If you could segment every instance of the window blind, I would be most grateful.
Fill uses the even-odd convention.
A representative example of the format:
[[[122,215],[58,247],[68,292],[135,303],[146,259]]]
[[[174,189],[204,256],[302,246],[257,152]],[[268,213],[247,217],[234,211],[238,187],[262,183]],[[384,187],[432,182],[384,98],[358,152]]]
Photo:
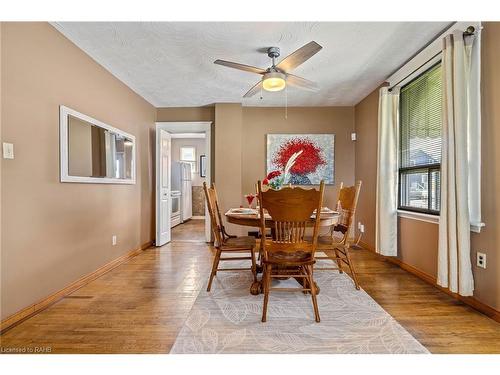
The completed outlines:
[[[441,152],[442,118],[442,87],[441,64],[439,63],[422,74],[403,87],[400,92],[400,127],[399,204],[399,208],[436,214],[440,211],[440,174]]]
[[[441,163],[441,139],[442,117],[442,91],[441,64],[438,64],[415,79],[401,89],[400,96],[401,146],[400,163],[400,167],[426,166]]]

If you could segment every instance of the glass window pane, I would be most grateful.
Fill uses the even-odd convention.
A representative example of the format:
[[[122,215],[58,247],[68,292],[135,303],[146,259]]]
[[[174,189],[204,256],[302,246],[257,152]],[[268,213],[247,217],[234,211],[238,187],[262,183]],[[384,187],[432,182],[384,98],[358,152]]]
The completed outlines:
[[[430,173],[430,209],[435,211],[439,211],[440,209],[440,170],[432,170]]]
[[[185,161],[196,161],[196,154],[195,147],[181,147],[180,150],[180,160]]]
[[[426,170],[421,171],[401,172],[401,198],[400,202],[402,207],[410,207],[422,209],[428,209],[428,174]]]

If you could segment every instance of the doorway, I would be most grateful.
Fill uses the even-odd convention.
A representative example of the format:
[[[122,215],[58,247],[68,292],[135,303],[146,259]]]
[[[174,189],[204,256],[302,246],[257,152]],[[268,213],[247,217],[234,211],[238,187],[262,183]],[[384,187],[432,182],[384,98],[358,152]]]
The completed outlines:
[[[211,183],[210,165],[211,155],[211,122],[162,122],[156,124],[156,173],[156,245],[161,246],[171,241],[206,242],[211,241],[210,223],[208,219],[208,212],[205,202],[203,187],[203,182]]]

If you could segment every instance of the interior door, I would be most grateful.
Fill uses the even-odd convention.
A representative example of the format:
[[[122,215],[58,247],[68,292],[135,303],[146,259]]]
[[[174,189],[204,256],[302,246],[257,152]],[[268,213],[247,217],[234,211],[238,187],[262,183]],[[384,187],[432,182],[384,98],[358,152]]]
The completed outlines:
[[[157,140],[156,163],[156,239],[156,246],[161,246],[171,241],[171,134],[162,129],[157,129],[156,136]]]

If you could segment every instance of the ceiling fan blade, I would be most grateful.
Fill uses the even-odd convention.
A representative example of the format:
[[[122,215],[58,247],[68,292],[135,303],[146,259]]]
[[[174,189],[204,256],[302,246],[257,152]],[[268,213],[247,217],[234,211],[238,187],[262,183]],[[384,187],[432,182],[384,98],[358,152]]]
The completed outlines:
[[[287,74],[286,82],[292,86],[296,86],[296,87],[312,91],[319,91],[319,87],[317,83],[311,81],[301,77],[290,74]]]
[[[245,93],[243,97],[246,98],[252,97],[253,96],[260,91],[261,91],[262,87],[262,81],[260,81],[252,87],[247,93]]]
[[[322,49],[322,46],[315,42],[316,41],[311,41],[294,52],[282,60],[277,66],[281,71],[288,72],[294,69],[306,61]]]
[[[236,69],[245,71],[259,74],[263,74],[266,73],[266,70],[252,66],[237,63],[229,61],[219,59],[213,62],[216,64]]]

